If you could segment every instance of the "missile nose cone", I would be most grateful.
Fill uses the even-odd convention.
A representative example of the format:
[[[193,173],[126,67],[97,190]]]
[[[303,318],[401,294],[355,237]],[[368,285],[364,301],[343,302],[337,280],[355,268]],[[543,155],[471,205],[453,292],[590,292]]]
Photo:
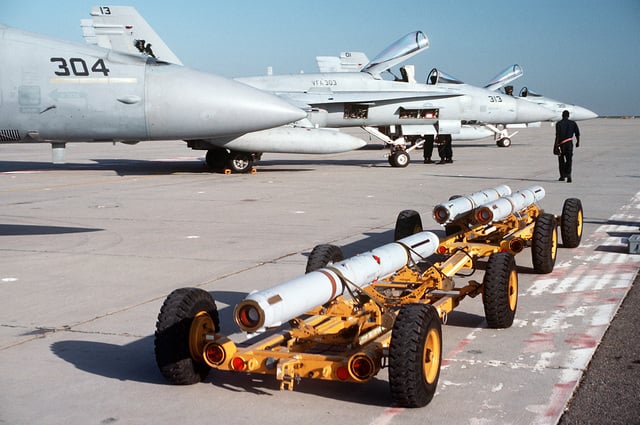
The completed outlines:
[[[532,102],[519,99],[516,99],[517,103],[517,121],[523,123],[528,123],[552,120],[555,118],[555,114],[552,110]]]

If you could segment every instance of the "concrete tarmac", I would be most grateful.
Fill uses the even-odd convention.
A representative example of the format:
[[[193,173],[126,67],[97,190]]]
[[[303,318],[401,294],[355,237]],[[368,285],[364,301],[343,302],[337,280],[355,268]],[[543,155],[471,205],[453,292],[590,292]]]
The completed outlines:
[[[368,149],[326,156],[265,154],[254,175],[226,175],[207,172],[201,152],[191,151],[180,141],[141,143],[135,146],[102,144],[68,144],[66,165],[51,165],[49,145],[1,145],[0,164],[0,424],[59,424],[290,423],[323,424],[331,421],[355,424],[557,424],[583,378],[608,327],[629,291],[640,268],[640,255],[626,254],[625,238],[640,231],[639,120],[598,119],[580,123],[582,146],[575,150],[573,183],[558,182],[557,159],[552,155],[553,127],[522,129],[509,148],[496,148],[492,140],[454,143],[454,164],[422,165],[421,151],[416,151],[408,168],[391,168],[375,140]],[[580,248],[559,248],[555,271],[544,276],[533,272],[528,248],[516,257],[519,275],[519,303],[514,325],[507,329],[487,329],[481,299],[465,299],[443,327],[443,365],[434,401],[422,409],[403,409],[392,406],[385,369],[368,384],[347,384],[302,380],[292,392],[281,391],[274,377],[212,372],[204,383],[183,387],[169,385],[158,372],[153,353],[155,322],[165,296],[178,287],[200,287],[213,294],[221,314],[222,332],[239,341],[244,338],[232,321],[231,310],[249,291],[269,287],[304,273],[307,254],[320,242],[340,245],[348,256],[391,242],[396,216],[403,208],[420,211],[425,229],[442,230],[430,217],[433,206],[453,196],[504,183],[516,190],[542,184],[547,194],[540,204],[544,211],[560,215],[565,198],[580,198],[584,208],[584,233]],[[637,350],[608,368],[627,368],[629,376],[638,376]],[[614,375],[605,373],[595,391],[620,387]],[[622,398],[611,397],[629,404],[625,410],[638,417],[637,398]],[[591,423],[612,419],[606,407],[591,414]],[[637,327],[626,324],[624,339],[637,342]],[[482,280],[481,269],[471,279]]]

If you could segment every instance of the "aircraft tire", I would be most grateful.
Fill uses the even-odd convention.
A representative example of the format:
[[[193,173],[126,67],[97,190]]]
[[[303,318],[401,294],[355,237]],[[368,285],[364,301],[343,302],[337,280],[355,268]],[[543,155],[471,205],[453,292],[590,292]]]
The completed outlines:
[[[393,153],[389,158],[390,163],[393,167],[402,168],[407,167],[410,161],[409,154],[404,151],[400,150]]]
[[[398,240],[417,233],[423,230],[420,214],[414,210],[404,210],[399,213],[396,221],[394,235],[394,241]]]
[[[569,198],[564,201],[561,219],[561,231],[563,246],[567,248],[577,248],[580,244],[583,231],[583,211],[580,199],[574,198]]]
[[[511,145],[511,139],[509,138],[501,138],[503,139],[499,139],[496,143],[498,147],[510,147]]]
[[[536,221],[533,234],[531,250],[532,256],[532,262],[535,270],[539,273],[546,274],[552,272],[555,264],[557,253],[557,223],[555,217],[551,214],[544,213],[540,215]]]
[[[392,399],[398,406],[412,408],[425,406],[431,401],[436,391],[439,376],[442,357],[442,335],[440,318],[435,308],[427,304],[408,304],[401,307],[399,311],[393,326],[389,350],[389,382]]]
[[[344,259],[343,252],[339,246],[328,244],[321,244],[314,247],[314,248],[309,255],[307,262],[305,273],[309,273],[325,267],[332,263],[338,262]]]
[[[227,160],[227,167],[234,173],[246,173],[250,172],[253,166],[253,159],[250,153],[242,152],[231,152]]]
[[[208,167],[213,170],[216,170],[224,168],[227,158],[228,154],[226,150],[222,149],[209,149],[205,157],[206,162]]]
[[[483,302],[486,320],[489,328],[497,329],[510,327],[514,319],[517,306],[518,294],[518,279],[514,256],[506,252],[493,253],[489,258],[483,280]]]
[[[219,320],[217,308],[213,299],[209,293],[199,288],[181,288],[173,291],[165,300],[158,316],[154,340],[156,362],[163,376],[170,382],[177,385],[186,385],[198,383],[205,379],[211,368],[203,361],[197,361],[191,351],[192,340],[190,341],[193,321],[197,314],[206,314],[215,331],[219,331]]]

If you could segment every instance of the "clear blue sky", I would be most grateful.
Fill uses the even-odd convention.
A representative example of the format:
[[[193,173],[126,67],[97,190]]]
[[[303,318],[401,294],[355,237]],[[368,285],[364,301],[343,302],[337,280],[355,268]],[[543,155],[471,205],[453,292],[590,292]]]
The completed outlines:
[[[270,65],[276,73],[316,72],[315,55],[335,55],[344,50],[362,50],[371,58],[393,41],[410,31],[421,30],[430,38],[431,47],[409,61],[415,64],[418,79],[423,81],[431,68],[436,67],[468,83],[482,85],[507,66],[517,63],[523,67],[525,75],[514,83],[516,92],[524,85],[546,96],[587,107],[602,115],[640,115],[640,94],[637,88],[640,83],[640,0],[532,0],[528,1],[492,0],[398,2],[371,0],[326,0],[313,2],[288,0],[242,1],[197,0],[169,1],[145,0],[99,4],[91,0],[0,0],[0,22],[20,28],[82,43],[79,19],[88,18],[91,5],[132,5],[138,10],[187,66],[229,77],[262,75]]]

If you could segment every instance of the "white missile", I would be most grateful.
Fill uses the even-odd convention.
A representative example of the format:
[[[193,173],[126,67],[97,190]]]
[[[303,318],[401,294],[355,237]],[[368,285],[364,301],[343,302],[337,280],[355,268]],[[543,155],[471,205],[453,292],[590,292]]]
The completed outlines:
[[[496,200],[504,196],[510,195],[512,192],[509,186],[504,185],[500,185],[495,187],[486,189],[466,195],[461,196],[443,203],[436,205],[433,210],[433,217],[438,223],[442,224],[456,220],[470,213],[476,208],[482,205]]]
[[[424,231],[391,243],[290,280],[268,289],[252,293],[235,307],[234,314],[235,321],[241,329],[247,332],[261,332],[266,329],[278,326],[334,299],[344,293],[347,284],[362,288],[394,273],[406,265],[432,255],[436,250],[439,244],[438,236],[431,232]]]
[[[211,139],[211,143],[220,147],[235,150],[251,152],[274,153],[324,154],[345,152],[358,149],[366,145],[365,141],[332,128],[317,128],[282,126],[266,130],[247,133],[237,137]]]
[[[493,221],[499,221],[504,219],[511,214],[522,210],[544,198],[545,194],[545,190],[540,186],[535,186],[516,192],[509,196],[502,197],[494,201],[479,207],[475,210],[474,217],[479,224],[487,224]]]

